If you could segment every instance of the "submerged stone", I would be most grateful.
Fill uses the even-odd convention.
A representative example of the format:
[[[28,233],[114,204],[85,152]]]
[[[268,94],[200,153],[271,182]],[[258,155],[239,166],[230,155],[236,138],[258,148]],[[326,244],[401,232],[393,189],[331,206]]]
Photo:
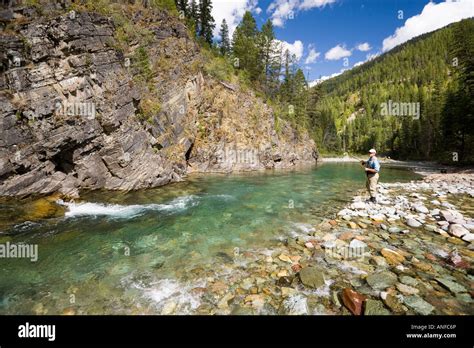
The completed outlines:
[[[433,312],[435,308],[429,303],[424,300],[420,297],[415,295],[411,296],[406,296],[404,299],[404,303],[410,308],[416,312],[420,314],[427,315]]]
[[[463,292],[467,292],[467,289],[463,286],[449,279],[445,278],[437,277],[435,280],[454,294]]]
[[[384,271],[376,273],[369,275],[366,279],[367,283],[374,289],[381,290],[391,286],[395,284],[398,280],[397,275],[389,271]]]
[[[365,303],[365,306],[364,315],[390,315],[390,311],[386,309],[382,302],[378,300],[368,299],[367,299]]]
[[[323,270],[319,268],[315,267],[305,267],[299,272],[299,276],[302,283],[306,286],[313,288],[318,288],[326,284],[325,283],[325,282]]]

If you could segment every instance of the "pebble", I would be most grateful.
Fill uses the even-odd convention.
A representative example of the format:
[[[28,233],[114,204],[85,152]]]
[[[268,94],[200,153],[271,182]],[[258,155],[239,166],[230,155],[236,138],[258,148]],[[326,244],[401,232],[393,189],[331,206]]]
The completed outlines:
[[[412,218],[408,218],[410,219],[407,219],[406,224],[411,227],[416,228],[421,226],[422,224],[418,221]]]
[[[463,286],[453,281],[446,278],[441,278],[439,277],[434,279],[444,287],[451,291],[452,293],[456,294],[462,292],[467,292],[467,289]]]
[[[435,308],[429,303],[424,300],[420,297],[416,295],[411,295],[413,296],[408,296],[404,297],[404,302],[408,307],[412,309],[416,312],[425,315],[431,314],[434,310]]]
[[[318,288],[324,285],[325,285],[325,280],[323,270],[319,268],[315,267],[305,267],[299,272],[299,276],[302,283],[306,286],[313,288]]]
[[[385,289],[393,285],[397,282],[398,278],[397,278],[396,274],[393,273],[388,271],[383,271],[381,272],[373,273],[366,278],[367,283],[374,289],[379,290]]]
[[[455,224],[450,224],[449,227],[448,232],[449,234],[460,238],[467,234],[469,234],[469,230],[468,230],[461,225],[459,224],[453,223]]]
[[[393,250],[386,248],[385,248],[381,250],[381,254],[384,256],[388,263],[389,264],[393,266],[397,265],[405,261],[405,257],[397,252]]]
[[[418,294],[419,292],[419,290],[415,288],[401,283],[397,283],[396,286],[398,290],[402,293],[406,295],[411,295]]]
[[[365,303],[365,306],[364,315],[390,315],[390,311],[386,309],[383,303],[384,302],[378,301],[380,300],[367,299]]]
[[[345,288],[342,292],[342,300],[344,305],[352,314],[357,315],[361,315],[362,311],[363,304],[366,298],[365,296],[349,288]]]

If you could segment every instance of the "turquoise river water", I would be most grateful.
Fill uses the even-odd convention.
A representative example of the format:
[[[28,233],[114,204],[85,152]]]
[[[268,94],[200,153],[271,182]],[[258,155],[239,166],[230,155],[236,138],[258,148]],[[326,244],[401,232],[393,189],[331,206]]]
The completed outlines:
[[[265,172],[225,175],[195,175],[182,182],[155,189],[129,193],[95,192],[82,194],[80,202],[66,204],[66,211],[63,216],[34,222],[22,222],[6,228],[0,236],[0,242],[38,244],[38,259],[35,263],[27,259],[0,259],[0,314],[58,314],[72,312],[78,314],[160,314],[160,305],[170,297],[180,304],[180,313],[190,313],[200,305],[190,289],[204,285],[219,264],[225,262],[237,250],[271,249],[274,244],[296,231],[310,228],[324,218],[332,216],[360,190],[364,189],[364,175],[359,165],[351,163],[327,163],[316,167],[291,171]],[[407,181],[419,178],[412,171],[384,166],[381,176],[382,182]],[[0,214],[14,210],[14,203],[9,202],[0,207]]]

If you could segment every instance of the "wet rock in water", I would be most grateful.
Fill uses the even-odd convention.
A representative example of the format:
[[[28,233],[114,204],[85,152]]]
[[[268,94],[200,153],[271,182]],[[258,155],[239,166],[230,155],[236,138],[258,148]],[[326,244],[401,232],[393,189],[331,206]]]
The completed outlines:
[[[44,219],[63,216],[65,211],[65,207],[56,203],[56,199],[59,197],[54,195],[52,196],[38,199],[29,204],[27,211],[24,217],[21,217],[26,221],[36,221]]]
[[[353,218],[352,217],[348,215],[346,215],[342,216],[343,219],[347,221],[349,221]]]
[[[211,292],[218,293],[223,293],[228,290],[228,285],[226,284],[222,281],[217,281],[212,284],[211,284],[209,288]]]
[[[161,315],[168,315],[173,314],[177,307],[177,303],[173,301],[168,301],[170,302],[165,303],[161,311]]]
[[[76,314],[76,310],[75,312],[74,308],[69,307],[69,308],[64,309],[64,312],[63,310],[62,315],[74,315]]]
[[[357,229],[358,227],[359,226],[355,223],[351,221],[348,221],[348,224],[351,229]]]
[[[375,215],[370,215],[370,218],[375,222],[381,222],[385,220],[385,215],[381,214],[373,214]]]
[[[295,289],[290,287],[281,287],[281,293],[282,297],[286,297],[294,295],[298,293],[299,292]]]
[[[366,298],[364,295],[360,294],[353,290],[349,288],[345,288],[342,292],[342,300],[344,305],[352,314],[357,315],[361,315],[362,311],[363,304]]]
[[[414,208],[417,212],[425,214],[428,214],[429,212],[428,208],[427,208],[423,205],[418,205],[414,206]]]
[[[252,315],[253,313],[252,309],[247,307],[244,307],[237,305],[232,310],[231,314],[234,315]]]
[[[332,303],[338,308],[340,308],[342,305],[339,299],[339,297],[337,291],[332,291],[331,296]]]
[[[325,280],[323,270],[319,268],[315,267],[304,267],[299,273],[299,277],[302,283],[306,286],[313,288],[318,288],[324,285],[325,285]]]
[[[385,258],[381,256],[372,256],[369,262],[372,264],[379,266],[385,267],[389,265],[388,264]]]
[[[462,258],[457,251],[457,250],[450,252],[447,257],[446,260],[448,264],[454,266],[458,268],[469,268],[469,263],[463,259]]]
[[[419,293],[419,290],[415,288],[401,283],[397,283],[396,286],[399,291],[405,295],[414,295]]]
[[[410,296],[408,296],[404,297],[404,303],[410,308],[416,312],[420,314],[427,315],[433,312],[435,308],[429,303],[424,300],[421,297],[414,295]]]
[[[276,283],[278,286],[285,287],[289,287],[291,284],[293,280],[293,277],[285,276],[283,276],[278,279]]]
[[[461,225],[459,224],[451,224],[449,227],[448,232],[449,234],[460,238],[467,234],[469,234],[469,230],[468,230]]]
[[[467,289],[463,286],[447,278],[442,277],[438,277],[434,279],[443,286],[454,294],[460,293],[463,292],[467,292]]]
[[[379,300],[367,299],[365,303],[365,306],[364,315],[390,315],[390,311],[385,308],[384,304],[380,301]]]
[[[374,289],[379,290],[385,289],[395,284],[398,280],[397,275],[389,271],[384,271],[376,273],[369,275],[366,279],[367,283]]]
[[[418,221],[412,218],[410,218],[406,220],[406,224],[411,227],[416,228],[421,226],[422,224]]]
[[[400,227],[396,226],[393,226],[388,228],[388,232],[393,233],[398,233],[402,232],[402,229]]]
[[[215,256],[223,260],[224,263],[231,263],[233,262],[233,258],[226,253],[224,252],[217,252]]]
[[[285,254],[280,254],[278,257],[280,260],[285,262],[292,263],[292,262],[289,256]]]
[[[265,299],[263,295],[259,294],[252,294],[245,297],[244,301],[246,304],[250,304],[251,306],[252,307],[259,310],[260,309],[262,309],[265,303]]]
[[[419,284],[418,280],[412,277],[406,275],[402,275],[401,277],[400,275],[400,282],[406,285],[413,286],[415,286]]]
[[[381,250],[381,253],[390,265],[395,266],[405,261],[405,257],[399,253],[393,250],[386,248],[385,248]]]
[[[465,234],[462,238],[462,240],[463,240],[467,242],[473,242],[474,240],[474,233],[467,233],[469,234]]]
[[[387,293],[381,293],[381,297],[385,305],[391,309],[394,313],[400,314],[405,312],[405,309],[402,304],[399,298],[394,295],[395,294]]]
[[[411,261],[413,266],[425,272],[429,272],[433,271],[433,267],[428,263],[420,261],[414,257],[413,257]]]
[[[462,214],[453,210],[442,210],[441,209],[440,214],[446,221],[450,222],[450,223],[455,221],[456,220],[462,220],[463,218]]]
[[[349,247],[352,248],[358,248],[363,249],[367,248],[367,244],[357,239],[354,239],[350,242]]]
[[[302,268],[302,266],[298,263],[294,264],[291,267],[292,271],[296,273],[300,272],[300,271]]]
[[[218,302],[217,307],[220,309],[228,309],[229,307],[229,301],[233,299],[234,297],[234,295],[230,292],[228,293],[222,297],[222,299]]]
[[[309,310],[307,300],[307,298],[302,295],[295,295],[287,297],[283,300],[280,306],[279,310],[279,314],[286,315],[305,315],[309,314]]]

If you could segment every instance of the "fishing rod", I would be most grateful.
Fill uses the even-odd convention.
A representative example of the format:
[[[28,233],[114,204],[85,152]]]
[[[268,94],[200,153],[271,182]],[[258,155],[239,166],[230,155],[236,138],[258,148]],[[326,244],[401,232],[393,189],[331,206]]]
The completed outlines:
[[[346,153],[350,157],[357,160],[358,161],[362,163],[363,162],[365,163],[366,161],[356,157],[350,154]]]

